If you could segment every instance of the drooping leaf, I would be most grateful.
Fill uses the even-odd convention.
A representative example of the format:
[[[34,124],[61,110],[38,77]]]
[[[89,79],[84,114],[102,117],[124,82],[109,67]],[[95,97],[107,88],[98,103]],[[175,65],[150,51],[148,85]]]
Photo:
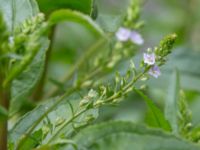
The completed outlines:
[[[39,5],[40,10],[45,13],[48,14],[49,14],[54,11],[60,9],[68,8],[73,10],[77,10],[87,14],[91,14],[92,9],[93,5],[93,0],[59,0],[55,1],[51,0],[37,0]]]
[[[161,128],[165,130],[170,131],[171,129],[169,122],[166,120],[164,115],[158,107],[154,104],[152,100],[145,95],[140,91],[136,89],[133,90],[136,91],[145,101],[147,105],[149,110],[152,115],[151,125],[155,127]]]
[[[178,134],[178,107],[179,93],[180,89],[179,80],[179,75],[177,70],[175,70],[172,75],[171,81],[170,81],[168,89],[168,93],[165,106],[165,114],[166,118],[169,122],[171,126],[174,133],[177,134]]]
[[[7,24],[9,31],[13,32],[16,27],[21,23],[25,21],[27,19],[34,16],[39,12],[37,4],[35,0],[0,0],[0,10],[2,13]]]
[[[60,10],[59,10],[52,13],[49,18],[49,22],[50,26],[52,26],[58,23],[66,21],[70,21],[80,23],[87,28],[96,35],[102,36],[103,34],[103,32],[93,20],[89,17],[81,13],[75,11],[64,9]]]
[[[175,150],[199,150],[200,148],[196,145],[182,139],[176,137],[168,133],[162,132],[164,131],[154,129],[146,128],[145,126],[137,125],[133,123],[129,122],[107,122],[109,123],[104,123],[88,127],[79,133],[74,137],[74,141],[77,145],[79,150],[83,149],[96,150],[125,150],[123,149],[132,150],[130,149],[139,150]],[[65,149],[70,150],[74,150],[74,148],[68,145],[68,147],[64,147],[60,148],[60,150]]]

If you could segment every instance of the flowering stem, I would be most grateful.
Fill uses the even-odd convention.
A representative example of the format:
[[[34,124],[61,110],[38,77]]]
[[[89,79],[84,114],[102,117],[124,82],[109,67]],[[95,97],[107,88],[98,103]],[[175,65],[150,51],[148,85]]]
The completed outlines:
[[[52,136],[48,142],[48,144],[50,143],[57,138],[57,137],[61,131],[75,119],[85,112],[90,109],[93,109],[91,108],[87,108],[85,109],[84,109],[75,114],[75,115],[64,123],[63,124],[56,133]],[[150,69],[150,66],[149,66],[147,67],[146,68],[146,69],[135,77],[129,84],[126,84],[128,85],[124,87],[123,90],[125,92],[136,82]],[[107,98],[105,101],[111,101],[119,97],[119,95],[120,97],[119,92]],[[94,105],[93,107],[95,107]]]
[[[120,95],[120,93],[124,92],[122,93],[126,94],[130,91],[127,90],[132,87],[130,86],[134,86],[132,85],[139,80],[146,72],[149,72],[147,71],[151,68],[150,67],[149,65],[148,67],[146,67],[144,71],[139,74],[135,77],[134,77],[132,81],[124,87],[123,87],[122,91],[120,91],[111,96],[112,97],[107,98],[106,102],[107,100],[107,102],[110,101],[111,101],[119,97]]]

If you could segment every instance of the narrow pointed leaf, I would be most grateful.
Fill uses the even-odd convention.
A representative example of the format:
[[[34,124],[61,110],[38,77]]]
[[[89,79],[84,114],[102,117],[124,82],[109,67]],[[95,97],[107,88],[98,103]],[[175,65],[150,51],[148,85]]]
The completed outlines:
[[[153,125],[154,123],[154,127],[156,127],[161,128],[165,130],[170,131],[171,129],[169,122],[166,120],[164,115],[158,107],[154,104],[152,100],[145,95],[140,91],[136,89],[133,90],[137,92],[135,93],[138,93],[145,101],[151,113],[153,118],[152,119],[154,120],[150,120],[154,122]]]

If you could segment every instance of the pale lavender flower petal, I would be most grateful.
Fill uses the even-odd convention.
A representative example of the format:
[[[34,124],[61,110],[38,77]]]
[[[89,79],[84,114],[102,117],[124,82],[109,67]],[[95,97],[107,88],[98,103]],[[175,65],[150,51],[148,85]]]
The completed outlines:
[[[154,65],[155,63],[155,54],[154,53],[148,54],[149,53],[144,53],[143,55],[144,63],[148,64],[149,65]]]
[[[132,31],[130,35],[130,38],[132,42],[138,45],[142,45],[144,42],[144,40],[141,35],[137,32],[136,31]]]
[[[152,76],[156,78],[158,78],[161,74],[161,72],[158,66],[157,65],[153,65],[155,66],[152,66],[148,73]]]
[[[122,27],[120,27],[116,33],[116,36],[119,41],[123,41],[124,42],[129,40],[131,32],[130,30]]]

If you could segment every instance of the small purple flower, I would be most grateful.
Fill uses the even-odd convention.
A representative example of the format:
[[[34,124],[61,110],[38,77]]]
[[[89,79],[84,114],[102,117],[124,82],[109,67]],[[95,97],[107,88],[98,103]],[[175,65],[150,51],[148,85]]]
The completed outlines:
[[[161,72],[158,66],[156,65],[155,65],[151,67],[148,73],[152,76],[156,78],[158,78],[161,74]]]
[[[120,27],[116,33],[116,36],[119,41],[124,41],[122,42],[127,41],[128,41],[130,37],[131,33],[132,32],[128,29],[121,27]]]
[[[138,32],[134,31],[132,31],[130,35],[130,40],[134,43],[138,45],[142,45],[144,43],[144,39],[142,37]]]
[[[148,64],[149,65],[154,65],[155,63],[155,54],[154,53],[148,54],[150,53],[144,53],[143,55],[144,63]]]

